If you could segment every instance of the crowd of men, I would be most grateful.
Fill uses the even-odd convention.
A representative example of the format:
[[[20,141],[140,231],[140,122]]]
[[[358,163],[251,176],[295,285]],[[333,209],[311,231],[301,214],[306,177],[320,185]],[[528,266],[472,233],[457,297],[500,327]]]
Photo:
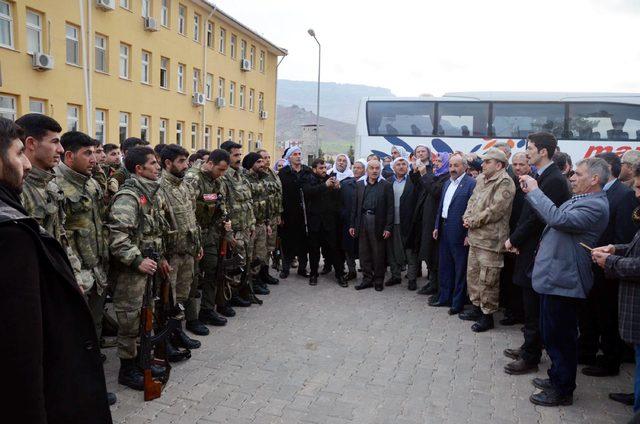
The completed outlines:
[[[243,154],[241,145],[229,140],[213,151],[202,150],[192,155],[176,143],[152,147],[139,138],[127,138],[120,146],[100,143],[80,131],[63,132],[56,120],[42,114],[27,114],[14,122],[0,117],[0,266],[8,276],[0,287],[0,309],[3,315],[0,338],[16,341],[3,350],[1,363],[6,364],[10,379],[19,385],[2,401],[30,422],[111,422],[109,406],[117,401],[106,389],[103,368],[105,302],[117,321],[118,383],[142,391],[144,379],[140,358],[141,307],[150,275],[171,284],[171,317],[181,323],[166,342],[165,355],[170,362],[187,361],[202,342],[186,334],[209,335],[209,326],[224,326],[238,308],[259,304],[279,280],[269,274],[269,266],[281,252],[280,279],[287,279],[292,267],[314,287],[320,274],[334,273],[336,284],[346,288],[353,279],[356,290],[402,285],[404,271],[407,289],[428,296],[428,306],[447,308],[449,315],[473,322],[470,330],[479,333],[494,329],[496,311],[505,310],[501,325],[523,324],[523,345],[505,349],[505,373],[519,375],[536,372],[544,349],[552,360],[547,379],[533,378],[532,403],[545,406],[571,405],[578,364],[586,364],[581,373],[595,377],[616,376],[624,360],[640,362],[640,297],[636,293],[640,277],[640,207],[640,152],[604,153],[573,165],[552,134],[541,132],[528,135],[526,151],[512,155],[509,143],[499,142],[481,154],[435,152],[420,144],[411,152],[394,145],[387,159],[371,155],[353,162],[346,154],[337,155],[332,166],[320,158],[304,166],[299,146],[290,147],[272,167],[270,154],[265,150]],[[634,394],[614,393],[609,397],[640,409],[640,371],[637,367]],[[159,377],[168,370],[154,364],[150,372]],[[426,283],[417,289],[425,263]]]

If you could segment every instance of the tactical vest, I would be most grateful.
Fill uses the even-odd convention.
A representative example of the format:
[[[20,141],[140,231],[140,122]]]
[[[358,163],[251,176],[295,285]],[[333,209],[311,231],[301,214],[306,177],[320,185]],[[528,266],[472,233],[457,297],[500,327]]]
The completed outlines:
[[[231,167],[224,176],[223,180],[227,188],[228,196],[228,200],[227,204],[232,223],[233,231],[243,231],[254,226],[256,221],[253,210],[251,188],[244,173],[247,172],[240,169],[236,170]]]
[[[262,224],[269,218],[268,197],[266,176],[261,174],[254,173],[253,171],[249,171],[245,174],[251,189],[253,208],[255,219],[257,224]]]
[[[200,232],[197,225],[195,213],[193,205],[192,193],[186,183],[178,180],[178,178],[163,171],[163,176],[160,184],[162,193],[167,205],[167,212],[166,216],[173,235],[167,239],[166,251],[169,253],[197,255],[201,247]]]
[[[267,199],[269,215],[269,219],[273,219],[280,216],[283,210],[282,203],[282,185],[278,176],[272,169],[268,169],[265,180],[267,189]]]
[[[222,183],[220,178],[214,180],[208,175],[200,169],[196,169],[184,178],[189,178],[187,181],[190,185],[195,196],[196,208],[195,214],[197,223],[200,227],[203,246],[210,246],[217,245],[220,237],[220,228],[222,224],[223,218],[227,213],[225,203],[226,190]]]
[[[29,215],[33,217],[44,229],[64,246],[66,246],[65,233],[63,226],[65,218],[62,206],[64,199],[64,194],[53,180],[55,174],[35,168],[27,175],[23,189],[22,198],[22,202]]]

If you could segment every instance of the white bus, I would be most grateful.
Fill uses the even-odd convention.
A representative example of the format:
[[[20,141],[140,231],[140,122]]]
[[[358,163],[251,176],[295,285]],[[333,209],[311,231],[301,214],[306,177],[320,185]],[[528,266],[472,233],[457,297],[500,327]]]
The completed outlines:
[[[515,151],[524,149],[527,135],[533,132],[546,131],[553,133],[558,138],[561,151],[569,153],[574,162],[604,152],[613,152],[620,155],[631,149],[640,150],[640,94],[591,93],[475,92],[446,93],[443,97],[397,98],[363,98],[360,104],[356,132],[356,158],[362,158],[372,153],[382,158],[389,155],[393,145],[404,147],[410,153],[417,144],[424,144],[432,148],[432,152],[482,152],[501,140],[507,141]]]

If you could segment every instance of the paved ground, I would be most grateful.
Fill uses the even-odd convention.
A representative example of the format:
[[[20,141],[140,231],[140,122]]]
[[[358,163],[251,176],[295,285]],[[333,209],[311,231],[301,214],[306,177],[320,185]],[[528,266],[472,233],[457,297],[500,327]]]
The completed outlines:
[[[631,416],[631,409],[606,399],[608,391],[631,391],[632,367],[626,364],[619,377],[599,379],[579,375],[574,406],[561,408],[534,407],[527,399],[534,390],[530,382],[531,376],[509,377],[501,369],[509,361],[501,354],[504,347],[517,347],[521,340],[521,333],[518,327],[502,327],[480,335],[470,332],[470,323],[448,316],[445,309],[427,307],[425,297],[407,291],[405,283],[377,293],[371,289],[356,293],[352,286],[345,290],[323,276],[318,286],[312,287],[296,275],[273,287],[263,306],[237,310],[239,314],[224,328],[213,328],[210,336],[201,339],[204,347],[195,351],[192,359],[173,368],[170,382],[159,400],[144,403],[141,393],[117,385],[117,361],[114,348],[107,350],[107,385],[118,394],[118,404],[112,409],[114,421],[120,423],[358,423],[591,423],[623,423]],[[546,357],[537,376],[544,376],[549,361]]]

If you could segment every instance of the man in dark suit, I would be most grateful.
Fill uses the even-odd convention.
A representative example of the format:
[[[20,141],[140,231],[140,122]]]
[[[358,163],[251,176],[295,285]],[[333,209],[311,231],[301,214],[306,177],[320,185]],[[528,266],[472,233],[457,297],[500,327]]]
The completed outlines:
[[[587,299],[586,303],[582,305],[579,318],[580,330],[580,336],[578,340],[578,357],[580,361],[591,365],[582,369],[583,374],[596,377],[617,375],[620,367],[624,345],[617,331],[618,325],[618,281],[614,279],[606,279],[602,269],[594,264],[594,286]],[[604,153],[596,156],[603,159],[608,163],[611,175],[603,189],[606,193],[610,210],[608,226],[598,242],[598,246],[625,244],[630,242],[636,229],[632,219],[633,210],[638,206],[633,190],[621,183],[618,179],[621,169],[621,158],[614,153]],[[603,356],[596,356],[601,348]]]
[[[429,301],[429,306],[444,307],[450,307],[449,314],[455,314],[462,310],[465,304],[468,245],[467,230],[463,225],[462,218],[476,183],[466,172],[468,166],[465,158],[461,155],[455,154],[449,159],[449,169],[450,179],[444,184],[438,208],[433,238],[439,240],[439,298]]]
[[[392,184],[394,199],[394,225],[391,238],[387,242],[387,255],[391,273],[391,278],[385,282],[386,287],[401,283],[401,271],[403,266],[407,264],[408,290],[417,290],[417,252],[407,246],[407,242],[413,230],[412,219],[416,205],[417,193],[415,181],[420,174],[409,173],[409,165],[406,159],[399,157],[392,162],[392,169],[395,175],[386,180]]]
[[[517,254],[513,279],[513,283],[521,287],[525,322],[524,329],[524,342],[519,349],[505,349],[504,355],[514,360],[503,368],[506,373],[514,375],[523,374],[536,371],[542,354],[542,342],[539,325],[540,315],[539,295],[533,290],[531,280],[531,272],[539,240],[545,225],[528,202],[525,202],[518,222],[510,237],[505,243],[505,249]],[[535,166],[537,170],[537,180],[539,188],[558,207],[571,197],[566,179],[559,168],[551,160],[557,148],[557,140],[552,134],[545,132],[531,133],[527,140],[527,156],[530,164]]]
[[[0,252],[0,267],[3,273],[0,282],[0,338],[5,341],[0,353],[4,379],[9,382],[0,399],[0,406],[3,416],[16,417],[14,421],[27,424],[100,423],[112,423],[98,341],[94,328],[90,310],[76,281],[67,256],[60,243],[40,227],[34,219],[28,216],[20,201],[24,177],[31,168],[20,139],[21,129],[9,119],[0,118]]]
[[[385,180],[380,178],[381,166],[379,160],[372,160],[367,163],[366,180],[357,182],[356,197],[351,213],[351,224],[349,232],[352,237],[358,237],[359,245],[360,264],[363,271],[363,278],[361,283],[356,286],[357,291],[375,286],[375,291],[382,291],[384,277],[386,269],[385,254],[385,241],[390,238],[393,225],[394,210],[393,199],[393,190],[391,184]]]

